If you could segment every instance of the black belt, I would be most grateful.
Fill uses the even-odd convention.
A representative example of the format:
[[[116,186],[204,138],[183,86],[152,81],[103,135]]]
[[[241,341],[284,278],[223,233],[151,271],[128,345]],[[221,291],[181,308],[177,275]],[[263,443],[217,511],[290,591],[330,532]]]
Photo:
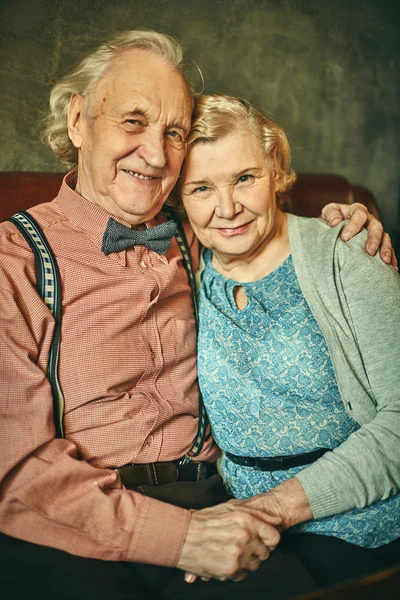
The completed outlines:
[[[212,475],[216,473],[215,465],[201,462],[190,462],[186,464],[181,464],[182,459],[174,461],[136,464],[129,464],[114,469],[119,475],[121,480],[125,487],[132,488],[143,485],[162,485],[172,483],[178,481],[188,481],[193,482],[207,479]]]
[[[312,452],[302,454],[281,456],[277,456],[269,458],[265,457],[261,458],[249,457],[235,455],[228,452],[225,453],[229,460],[243,466],[251,467],[257,470],[267,471],[284,470],[294,467],[310,464],[330,450],[331,449],[319,449]]]

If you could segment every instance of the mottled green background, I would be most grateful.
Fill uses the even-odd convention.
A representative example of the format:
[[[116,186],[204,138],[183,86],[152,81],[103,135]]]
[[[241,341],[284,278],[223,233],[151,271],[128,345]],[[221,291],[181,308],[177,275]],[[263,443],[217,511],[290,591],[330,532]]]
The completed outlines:
[[[122,29],[151,28],[179,37],[189,58],[193,58],[201,67],[205,80],[205,92],[222,91],[246,97],[266,110],[282,124],[289,135],[293,149],[293,165],[299,171],[339,173],[370,188],[378,199],[387,226],[392,234],[398,233],[400,188],[400,3],[396,0],[5,0],[0,0],[1,62],[0,148],[0,170],[57,170],[62,168],[38,140],[37,121],[46,109],[48,94],[52,84],[84,53],[112,34]]]

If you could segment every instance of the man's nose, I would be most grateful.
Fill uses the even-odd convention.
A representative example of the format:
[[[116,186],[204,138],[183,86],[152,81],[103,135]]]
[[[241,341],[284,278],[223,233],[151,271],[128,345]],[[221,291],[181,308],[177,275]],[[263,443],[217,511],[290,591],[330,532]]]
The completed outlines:
[[[221,218],[228,219],[232,219],[241,209],[241,204],[236,201],[235,200],[231,190],[229,189],[222,190],[219,195],[218,203],[215,210],[216,215]]]
[[[137,152],[140,157],[145,160],[148,165],[154,168],[161,169],[165,167],[167,162],[166,141],[164,135],[158,132],[152,131],[147,131],[143,140]]]

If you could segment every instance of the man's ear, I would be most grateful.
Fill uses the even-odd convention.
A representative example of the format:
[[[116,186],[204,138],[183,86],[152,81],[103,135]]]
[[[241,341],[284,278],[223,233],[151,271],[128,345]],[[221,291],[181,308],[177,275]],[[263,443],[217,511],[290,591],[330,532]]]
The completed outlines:
[[[75,148],[81,148],[83,140],[83,136],[86,119],[85,105],[84,98],[77,94],[72,94],[69,105],[68,114],[68,134],[71,141]]]

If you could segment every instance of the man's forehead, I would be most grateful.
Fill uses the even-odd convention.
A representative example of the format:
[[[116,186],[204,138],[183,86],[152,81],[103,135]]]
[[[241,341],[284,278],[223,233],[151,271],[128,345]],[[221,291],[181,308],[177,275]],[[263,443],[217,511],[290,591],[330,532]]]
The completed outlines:
[[[187,85],[181,73],[161,57],[148,51],[137,49],[125,51],[114,59],[105,75],[100,80],[97,87],[97,94],[102,106],[109,103],[115,107],[118,106],[125,111],[140,109],[147,112],[158,105],[166,111],[180,112],[184,119],[189,112],[189,119],[192,111],[193,101]],[[137,106],[138,102],[142,106]]]

